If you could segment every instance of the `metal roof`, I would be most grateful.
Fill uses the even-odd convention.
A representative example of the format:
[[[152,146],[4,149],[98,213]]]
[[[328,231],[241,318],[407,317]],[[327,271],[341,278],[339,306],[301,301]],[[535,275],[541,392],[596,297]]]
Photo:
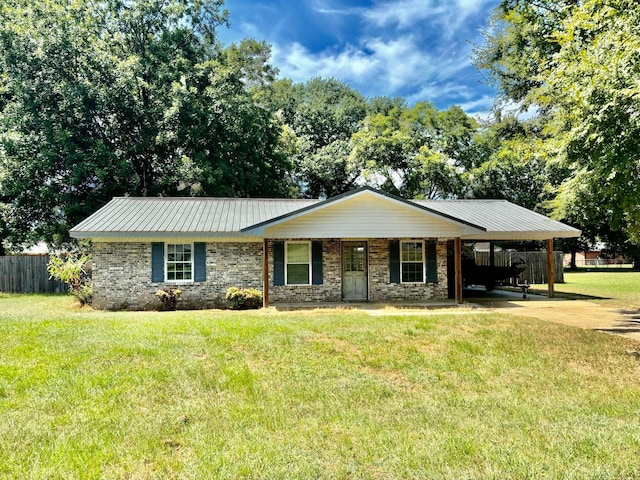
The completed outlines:
[[[249,199],[245,198],[191,197],[170,198],[166,197],[117,197],[71,230],[71,236],[78,238],[157,236],[164,234],[191,234],[195,236],[241,236],[248,228],[272,222],[280,222],[289,217],[304,215],[335,200],[301,199]],[[581,231],[504,200],[410,201],[397,198],[409,205],[414,205],[440,215],[446,220],[477,226],[486,231],[473,235],[464,235],[464,239],[503,240],[540,240],[555,237],[578,237]],[[343,201],[350,196],[363,190],[359,189],[340,196]],[[376,194],[396,198],[373,190]]]
[[[71,229],[71,235],[79,238],[97,236],[123,234],[128,235],[140,233],[172,233],[185,232],[197,234],[226,233],[238,233],[244,228],[309,206],[320,201],[313,199],[266,199],[191,197],[170,198],[166,197],[116,197],[106,205],[76,226]]]
[[[580,235],[580,230],[574,228],[528,209],[504,200],[474,199],[472,200],[413,200],[418,204],[447,215],[452,216],[471,223],[481,225],[486,229],[486,233],[474,235],[467,235],[463,238],[472,239],[495,240],[542,240],[550,238],[563,238],[576,237]]]

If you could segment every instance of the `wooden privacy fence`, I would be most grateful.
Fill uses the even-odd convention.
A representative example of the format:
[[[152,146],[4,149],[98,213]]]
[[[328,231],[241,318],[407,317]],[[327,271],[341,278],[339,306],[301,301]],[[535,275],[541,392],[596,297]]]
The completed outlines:
[[[10,255],[8,256],[0,256],[0,291],[7,293],[55,293],[67,291],[67,286],[62,282],[55,280],[50,280],[47,268],[49,256],[45,255]]]
[[[538,251],[536,252],[495,252],[494,257],[494,266],[510,266],[524,263],[527,265],[527,269],[519,275],[520,281],[532,284],[540,284],[547,283],[547,251]],[[564,254],[561,252],[554,252],[554,279],[556,283],[564,283],[563,266],[563,258]],[[490,260],[489,252],[474,252],[476,265],[490,265]]]

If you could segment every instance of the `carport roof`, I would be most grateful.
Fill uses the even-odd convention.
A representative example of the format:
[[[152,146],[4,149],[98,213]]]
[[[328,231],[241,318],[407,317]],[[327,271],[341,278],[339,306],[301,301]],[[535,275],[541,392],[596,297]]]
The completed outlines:
[[[418,204],[439,212],[483,227],[487,230],[480,234],[471,234],[463,236],[463,239],[486,240],[543,240],[551,238],[571,238],[580,236],[580,230],[505,200],[475,199],[473,200],[447,200],[443,201],[423,200],[413,200]]]

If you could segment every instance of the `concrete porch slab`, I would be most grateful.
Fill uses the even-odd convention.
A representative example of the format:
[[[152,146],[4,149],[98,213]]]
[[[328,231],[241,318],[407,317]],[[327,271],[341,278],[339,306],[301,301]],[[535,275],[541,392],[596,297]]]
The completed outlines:
[[[385,303],[369,302],[350,302],[346,301],[338,302],[308,303],[281,303],[271,304],[268,308],[278,311],[308,310],[323,309],[334,309],[353,310],[372,311],[392,309],[403,310],[423,310],[460,308],[460,305],[456,304],[454,300],[447,300],[445,301],[404,302]]]

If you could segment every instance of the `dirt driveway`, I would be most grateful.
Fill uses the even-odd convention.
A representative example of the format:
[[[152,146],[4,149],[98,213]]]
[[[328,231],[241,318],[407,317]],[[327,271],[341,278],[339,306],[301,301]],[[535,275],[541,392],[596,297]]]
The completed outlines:
[[[625,309],[600,304],[596,301],[590,300],[578,300],[559,298],[550,299],[545,296],[531,295],[524,301],[519,293],[496,291],[466,299],[470,305],[476,305],[486,310],[537,318],[576,327],[598,330],[623,335],[640,341],[640,309]]]

